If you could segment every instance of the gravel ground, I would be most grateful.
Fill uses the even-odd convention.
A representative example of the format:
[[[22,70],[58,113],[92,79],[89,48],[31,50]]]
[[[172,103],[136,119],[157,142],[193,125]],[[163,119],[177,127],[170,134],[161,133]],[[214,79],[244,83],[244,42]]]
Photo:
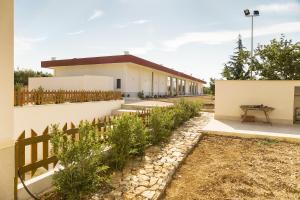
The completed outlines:
[[[257,139],[244,139],[231,137],[215,136],[204,136],[195,149],[178,171],[175,176],[170,185],[166,191],[165,199],[171,200],[208,199],[257,199],[261,200],[266,199],[293,199],[300,200],[300,144],[296,144]]]

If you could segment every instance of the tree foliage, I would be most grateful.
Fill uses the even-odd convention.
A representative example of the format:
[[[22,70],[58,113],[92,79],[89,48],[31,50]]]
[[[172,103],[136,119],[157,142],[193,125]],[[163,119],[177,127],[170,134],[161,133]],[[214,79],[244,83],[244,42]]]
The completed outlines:
[[[209,87],[210,93],[211,95],[215,95],[215,79],[214,78],[210,78]]]
[[[260,79],[279,80],[300,80],[300,43],[293,43],[292,40],[287,40],[283,34],[279,40],[273,39],[269,44],[265,45],[260,45],[256,50],[255,57],[256,55],[255,64],[255,68]]]
[[[14,71],[14,84],[17,85],[27,86],[28,84],[28,78],[31,77],[51,77],[52,75],[52,74],[39,71],[34,71],[30,69],[24,69],[22,70],[18,70]]]
[[[223,77],[228,80],[245,80],[250,79],[250,73],[249,69],[251,64],[251,60],[249,51],[246,50],[242,43],[242,40],[240,34],[237,43],[238,45],[234,53],[235,54],[230,57],[230,61],[225,64],[222,74]]]

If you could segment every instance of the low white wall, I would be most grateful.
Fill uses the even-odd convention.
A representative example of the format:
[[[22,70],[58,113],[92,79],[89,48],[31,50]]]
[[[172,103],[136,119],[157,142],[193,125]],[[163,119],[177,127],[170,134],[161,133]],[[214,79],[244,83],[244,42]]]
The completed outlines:
[[[295,103],[297,106],[297,100],[294,96],[295,87],[300,85],[300,81],[284,81],[252,80],[254,81],[248,80],[245,81],[241,80],[232,81],[230,80],[220,80],[216,81],[215,110],[215,118],[219,119],[240,120],[242,114],[243,114],[240,108],[240,105],[263,104],[275,108],[270,114],[271,121],[275,123],[288,124],[293,124],[294,118],[294,111]],[[265,120],[263,113],[257,112],[249,111],[249,115],[254,115],[260,120]]]
[[[28,136],[31,129],[35,130],[40,135],[44,129],[49,125],[59,123],[62,127],[66,122],[68,123],[72,122],[78,124],[82,120],[92,120],[95,118],[102,117],[106,115],[110,115],[113,110],[119,109],[124,102],[124,100],[113,100],[109,101],[102,101],[92,102],[76,103],[54,104],[42,105],[38,105],[18,107],[14,107],[14,135],[16,139],[19,136],[21,132],[25,130]]]
[[[61,89],[66,90],[96,90],[107,91],[114,90],[114,86],[113,77],[105,76],[100,76],[82,75],[84,76],[80,76],[58,77],[47,77],[29,78],[28,88],[29,90],[36,89],[40,87],[41,87],[47,90],[57,90]]]

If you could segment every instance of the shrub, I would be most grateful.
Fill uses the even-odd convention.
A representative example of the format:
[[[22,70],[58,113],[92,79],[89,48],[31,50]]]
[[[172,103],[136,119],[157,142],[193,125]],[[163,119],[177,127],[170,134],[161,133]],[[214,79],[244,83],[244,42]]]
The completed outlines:
[[[201,104],[193,101],[186,101],[183,99],[181,99],[177,104],[180,108],[184,110],[187,115],[187,119],[188,119],[192,117],[197,116],[201,108]]]
[[[33,101],[35,104],[36,105],[41,105],[43,102],[44,92],[44,88],[40,87],[37,89],[32,90],[32,95]]]
[[[145,128],[141,119],[137,116],[133,116],[128,114],[125,114],[118,118],[113,121],[113,128],[109,132],[109,142],[111,145],[111,156],[110,161],[112,166],[117,169],[122,169],[130,155],[139,155],[143,153],[146,145],[146,135]]]
[[[173,126],[173,121],[171,112],[166,112],[166,109],[159,108],[155,108],[151,111],[149,119],[149,129],[150,127],[149,134],[149,141],[153,144],[155,145],[166,139],[170,134],[171,130]]]
[[[55,100],[55,104],[59,104],[65,102],[65,94],[64,96],[65,91],[60,89],[61,90],[58,90],[55,94],[55,99],[54,102]]]
[[[51,142],[53,146],[53,153],[58,159],[62,169],[54,173],[53,182],[58,191],[63,197],[63,199],[77,200],[90,193],[96,191],[100,188],[106,185],[109,179],[108,166],[103,164],[103,149],[99,138],[97,129],[88,122],[84,122],[79,125],[80,140],[74,140],[58,129],[57,125],[53,126],[52,129]]]
[[[172,107],[164,108],[154,108],[150,114],[149,121],[149,129],[150,127],[149,134],[149,139],[152,145],[153,144],[157,144],[166,139],[170,136],[171,131],[183,124],[186,121],[195,116],[199,113],[200,109],[200,104],[194,102],[190,102],[182,100],[177,103]]]
[[[142,90],[141,92],[137,92],[139,93],[137,94],[140,99],[144,99],[144,92]]]
[[[183,124],[183,123],[189,119],[187,111],[184,110],[181,106],[177,105],[176,104],[173,108],[168,111],[172,117],[173,123],[172,122],[172,127],[170,128],[174,129],[178,127]]]
[[[133,155],[141,155],[144,153],[146,145],[147,145],[147,138],[146,129],[144,124],[141,118],[137,116],[132,116],[131,123],[131,129],[130,154]]]

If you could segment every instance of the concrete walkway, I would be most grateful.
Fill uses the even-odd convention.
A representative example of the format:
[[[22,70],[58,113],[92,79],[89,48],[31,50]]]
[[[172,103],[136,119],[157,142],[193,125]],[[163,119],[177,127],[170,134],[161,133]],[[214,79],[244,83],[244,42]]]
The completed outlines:
[[[273,124],[272,126],[268,124],[262,123],[242,123],[238,121],[222,120],[217,120],[213,119],[204,127],[203,131],[214,134],[236,136],[254,138],[252,137],[259,138],[265,138],[276,139],[285,141],[300,142],[300,125],[297,124],[293,125],[279,125]]]

